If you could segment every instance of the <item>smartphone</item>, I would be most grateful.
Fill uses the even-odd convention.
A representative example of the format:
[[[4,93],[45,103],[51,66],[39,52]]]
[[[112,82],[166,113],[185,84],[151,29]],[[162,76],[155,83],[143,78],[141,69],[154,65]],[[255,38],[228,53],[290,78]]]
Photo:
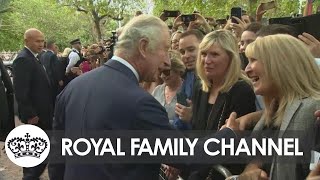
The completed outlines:
[[[267,10],[272,9],[276,7],[275,2],[276,1],[272,1],[265,3],[260,3],[262,4],[262,8],[263,10]]]
[[[237,24],[239,23],[235,20],[237,19],[232,18],[232,16],[236,17],[240,19],[241,19],[242,15],[242,8],[240,7],[234,7],[231,9],[231,13],[232,23],[237,23]]]
[[[195,14],[185,14],[187,15],[182,15],[180,16],[182,21],[187,26],[189,26],[189,24],[191,21],[195,21],[196,19],[196,18]]]
[[[298,33],[306,32],[310,34],[316,38],[316,39],[320,39],[320,23],[319,25],[320,19],[320,14],[312,14],[312,15],[301,17],[296,18],[292,18],[291,23],[298,29]]]
[[[177,103],[181,104],[181,105],[189,107],[187,106],[189,106],[187,100],[187,96],[184,92],[180,92],[178,93],[177,94]]]
[[[178,17],[180,15],[180,11],[173,11],[165,10],[163,11],[165,16],[168,17]]]

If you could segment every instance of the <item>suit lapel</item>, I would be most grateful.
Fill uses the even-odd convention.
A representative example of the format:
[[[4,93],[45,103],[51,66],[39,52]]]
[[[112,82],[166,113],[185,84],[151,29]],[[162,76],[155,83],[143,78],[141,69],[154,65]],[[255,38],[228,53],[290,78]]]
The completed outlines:
[[[41,60],[37,58],[31,53],[33,52],[29,52],[31,51],[25,47],[24,48],[24,49],[28,55],[28,56],[32,57],[32,59],[35,63],[35,64],[40,66],[40,70],[44,75],[46,78],[47,82],[50,88],[51,84],[50,80],[48,76],[45,68],[40,61]]]
[[[134,81],[138,86],[139,84],[139,83],[136,77],[132,71],[132,70],[128,68],[128,67],[121,63],[115,60],[111,60],[113,59],[110,60],[105,63],[105,66],[108,66],[121,72],[125,75],[130,79]]]
[[[284,132],[286,131],[289,125],[290,124],[295,113],[297,111],[301,104],[301,100],[294,100],[292,104],[289,105],[286,109],[283,119],[282,123],[281,123],[279,135],[280,138],[283,137]]]

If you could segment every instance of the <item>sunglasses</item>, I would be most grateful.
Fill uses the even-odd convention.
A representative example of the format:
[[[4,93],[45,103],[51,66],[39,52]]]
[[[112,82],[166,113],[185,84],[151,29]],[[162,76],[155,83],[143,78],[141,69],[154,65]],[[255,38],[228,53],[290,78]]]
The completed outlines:
[[[170,74],[171,70],[169,69],[167,70],[162,71],[162,74],[166,76],[170,76]]]

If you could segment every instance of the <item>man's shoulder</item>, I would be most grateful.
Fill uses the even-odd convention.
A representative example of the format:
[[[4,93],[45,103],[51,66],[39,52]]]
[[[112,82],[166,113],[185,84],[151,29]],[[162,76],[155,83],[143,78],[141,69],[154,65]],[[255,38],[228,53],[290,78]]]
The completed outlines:
[[[20,51],[17,56],[13,63],[13,66],[16,66],[18,64],[24,64],[24,65],[28,64],[32,64],[32,59],[33,61],[34,56],[30,55],[27,51],[28,50],[24,49]]]

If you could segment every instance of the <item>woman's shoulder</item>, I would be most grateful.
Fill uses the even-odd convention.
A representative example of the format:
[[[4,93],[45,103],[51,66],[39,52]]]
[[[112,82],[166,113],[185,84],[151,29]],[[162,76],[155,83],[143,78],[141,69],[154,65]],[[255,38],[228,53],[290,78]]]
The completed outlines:
[[[318,99],[311,97],[307,97],[305,98],[300,99],[301,108],[304,112],[307,108],[308,109],[311,111],[316,112],[314,111],[320,109],[320,99]],[[313,116],[313,113],[312,114]]]
[[[237,94],[243,92],[243,93],[247,92],[255,94],[254,93],[252,87],[249,83],[244,80],[240,80],[242,79],[239,80],[234,84],[230,90],[231,93],[235,93]]]
[[[152,95],[154,95],[158,94],[163,91],[164,91],[165,85],[166,84],[161,84],[157,86],[156,86],[153,92],[152,91]]]

